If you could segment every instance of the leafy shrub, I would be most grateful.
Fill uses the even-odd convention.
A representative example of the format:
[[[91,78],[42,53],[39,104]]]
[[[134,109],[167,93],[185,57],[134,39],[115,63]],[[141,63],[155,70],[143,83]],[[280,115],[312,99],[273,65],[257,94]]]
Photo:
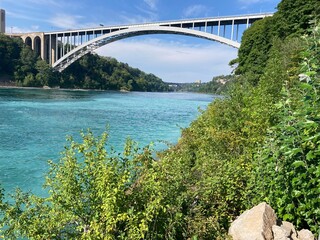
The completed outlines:
[[[275,208],[279,217],[294,222],[297,227],[310,229],[316,233],[319,231],[320,219],[320,200],[319,196],[320,192],[320,150],[319,146],[320,138],[320,98],[319,94],[320,80],[319,76],[320,70],[320,64],[319,60],[320,52],[320,24],[313,29],[312,36],[305,38],[307,49],[301,53],[303,61],[301,65],[300,83],[295,88],[291,89],[284,85],[282,100],[277,104],[279,123],[270,129],[268,138],[260,153],[256,154],[257,162],[256,174],[253,186],[255,186],[258,201],[264,198],[267,201]]]

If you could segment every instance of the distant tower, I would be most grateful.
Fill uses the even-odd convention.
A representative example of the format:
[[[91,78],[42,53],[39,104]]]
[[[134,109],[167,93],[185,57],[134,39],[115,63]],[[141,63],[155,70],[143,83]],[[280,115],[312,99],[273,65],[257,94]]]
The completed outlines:
[[[6,27],[5,20],[5,10],[1,9],[0,10],[0,33],[5,33],[5,25]]]

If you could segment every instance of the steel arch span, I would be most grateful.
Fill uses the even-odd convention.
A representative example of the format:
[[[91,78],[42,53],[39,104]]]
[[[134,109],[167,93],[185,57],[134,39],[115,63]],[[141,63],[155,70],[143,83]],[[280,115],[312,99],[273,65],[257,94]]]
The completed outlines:
[[[211,17],[194,19],[177,20],[148,23],[110,26],[105,26],[101,24],[97,27],[78,29],[71,29],[59,31],[44,32],[22,33],[11,34],[12,36],[22,38],[24,42],[39,54],[39,56],[58,71],[62,71],[72,63],[86,54],[93,51],[102,46],[112,42],[127,38],[141,35],[156,34],[175,34],[192,36],[222,43],[237,48],[241,47],[239,38],[245,29],[247,29],[256,21],[273,15],[273,13],[259,13],[253,14]]]
[[[157,26],[142,26],[140,27],[134,27],[121,30],[109,33],[103,35],[93,39],[77,47],[65,55],[55,62],[52,66],[57,70],[61,72],[62,71],[74,62],[86,54],[95,50],[105,45],[119,40],[136,36],[154,34],[176,34],[183,35],[192,36],[222,43],[230,46],[236,48],[240,48],[240,43],[220,36],[209,33],[191,29],[177,27]]]

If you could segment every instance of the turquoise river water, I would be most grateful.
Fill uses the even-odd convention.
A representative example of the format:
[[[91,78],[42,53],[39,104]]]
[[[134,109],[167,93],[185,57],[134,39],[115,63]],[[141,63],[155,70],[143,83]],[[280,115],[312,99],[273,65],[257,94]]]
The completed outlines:
[[[151,142],[155,142],[155,149],[160,150],[167,146],[160,141],[176,143],[180,135],[180,129],[188,126],[199,114],[198,108],[204,109],[215,97],[211,95],[188,93],[144,93],[132,92],[128,93],[97,91],[77,91],[30,89],[0,89],[0,183],[7,193],[12,191],[17,187],[41,195],[43,192],[42,187],[44,176],[48,169],[47,160],[58,161],[61,152],[66,144],[66,136],[71,135],[78,139],[80,130],[89,128],[97,135],[102,133],[108,127],[110,136],[109,142],[117,151],[121,151],[126,138],[129,137],[138,142],[140,146],[144,146]]]

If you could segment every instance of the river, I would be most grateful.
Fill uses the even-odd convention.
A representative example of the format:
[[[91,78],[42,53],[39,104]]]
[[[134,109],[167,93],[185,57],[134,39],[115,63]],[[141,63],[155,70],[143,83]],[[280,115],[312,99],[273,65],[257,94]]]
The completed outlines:
[[[199,114],[198,108],[203,109],[215,98],[211,95],[188,93],[148,93],[134,92],[124,93],[118,92],[96,91],[49,90],[39,89],[0,89],[0,183],[7,192],[12,192],[16,187],[41,195],[43,191],[42,187],[44,176],[48,169],[47,160],[58,161],[61,152],[66,144],[66,136],[71,135],[78,139],[80,131],[90,128],[97,136],[107,128],[109,133],[109,146],[113,146],[116,151],[121,151],[126,138],[129,137],[138,142],[140,146],[144,146],[154,141],[156,151],[166,148],[165,142],[176,143],[179,139],[181,128],[187,127]]]

